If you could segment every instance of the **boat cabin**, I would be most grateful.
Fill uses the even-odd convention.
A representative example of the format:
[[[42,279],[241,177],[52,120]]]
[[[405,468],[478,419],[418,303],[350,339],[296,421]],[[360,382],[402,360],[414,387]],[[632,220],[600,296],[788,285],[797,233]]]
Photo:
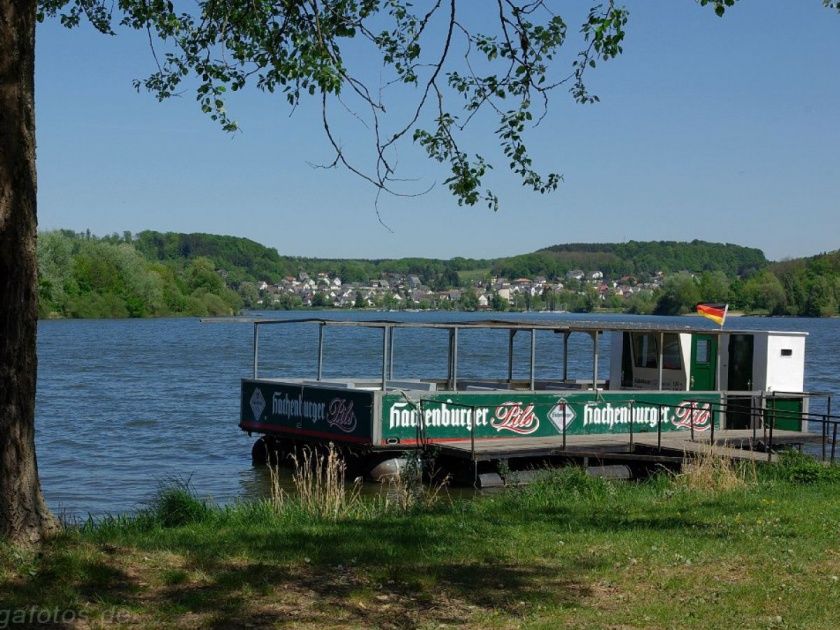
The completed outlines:
[[[612,331],[610,382],[610,389],[648,389],[682,391],[708,391],[717,389],[747,391],[758,390],[792,392],[801,392],[804,387],[804,358],[806,333],[769,331],[710,332],[704,331],[681,332],[651,331]]]

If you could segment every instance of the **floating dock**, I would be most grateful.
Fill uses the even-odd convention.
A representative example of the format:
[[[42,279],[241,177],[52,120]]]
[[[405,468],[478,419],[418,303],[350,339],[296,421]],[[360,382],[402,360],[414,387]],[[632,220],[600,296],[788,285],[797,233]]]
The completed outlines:
[[[631,443],[627,435],[569,435],[564,444],[562,438],[503,438],[474,442],[463,440],[435,444],[431,446],[444,467],[473,477],[459,479],[479,486],[488,484],[488,475],[502,466],[507,469],[520,472],[546,466],[572,463],[589,468],[621,465],[627,467],[628,476],[637,473],[643,474],[653,468],[679,469],[687,459],[710,455],[735,461],[772,462],[777,460],[779,450],[793,448],[800,449],[806,445],[822,445],[825,459],[831,446],[828,436],[818,433],[780,430],[775,431],[770,444],[769,435],[749,430],[719,430],[712,442],[711,435],[698,434],[692,439],[688,432],[670,433],[660,435],[645,433],[635,435]]]
[[[710,454],[738,461],[774,461],[776,450],[821,445],[823,459],[834,460],[840,416],[832,415],[830,393],[804,391],[805,333],[786,331],[725,330],[686,326],[664,326],[645,323],[564,321],[548,322],[477,321],[444,323],[310,320],[253,320],[253,377],[241,379],[239,428],[262,436],[251,452],[257,464],[272,447],[283,453],[302,446],[334,445],[362,464],[370,478],[383,463],[400,461],[408,452],[433,450],[439,464],[465,483],[478,483],[481,476],[499,470],[525,471],[556,464],[613,465],[645,472],[660,466],[676,468],[687,458]],[[316,327],[314,373],[307,377],[268,373],[259,366],[259,330],[270,325]],[[324,349],[329,328],[335,334],[354,329],[381,334],[381,372],[377,378],[349,373],[325,372]],[[412,363],[409,373],[395,375],[395,339],[406,342],[413,336],[413,351],[431,354],[437,344],[446,358],[446,373],[426,374]],[[468,375],[459,370],[465,338],[484,349],[485,363]],[[555,346],[555,363],[537,373],[538,339]],[[569,340],[574,334],[590,360],[580,362],[574,375],[568,362]],[[526,334],[528,345],[520,344],[518,378],[513,339]],[[307,337],[296,333],[285,338],[291,343]]]

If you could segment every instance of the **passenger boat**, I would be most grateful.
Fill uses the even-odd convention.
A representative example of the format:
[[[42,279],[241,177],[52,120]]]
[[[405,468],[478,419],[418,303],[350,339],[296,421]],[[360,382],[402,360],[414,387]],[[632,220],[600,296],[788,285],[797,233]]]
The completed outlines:
[[[804,390],[806,332],[713,329],[706,327],[564,320],[552,321],[476,321],[444,323],[301,319],[253,321],[253,374],[241,382],[240,429],[263,436],[253,450],[255,461],[263,460],[266,447],[283,450],[305,443],[332,443],[360,459],[368,473],[407,450],[434,447],[445,456],[470,462],[475,475],[481,462],[521,461],[523,466],[550,459],[649,462],[675,461],[699,443],[737,445],[745,454],[776,445],[826,440],[825,424],[821,435],[808,434],[809,404],[814,395]],[[306,379],[263,373],[260,361],[260,332],[271,326],[314,326],[319,333],[314,373]],[[325,330],[372,329],[380,334],[381,371],[377,379],[357,378],[353,374],[324,378]],[[394,376],[394,347],[404,329],[431,329],[443,336],[447,356],[447,375],[400,378]],[[464,337],[492,330],[507,333],[507,378],[463,377],[459,372],[459,348]],[[586,336],[591,370],[585,378],[569,378],[569,340],[572,335]],[[562,357],[550,379],[535,372],[538,337],[562,344]],[[528,336],[528,378],[515,378],[515,336]]]

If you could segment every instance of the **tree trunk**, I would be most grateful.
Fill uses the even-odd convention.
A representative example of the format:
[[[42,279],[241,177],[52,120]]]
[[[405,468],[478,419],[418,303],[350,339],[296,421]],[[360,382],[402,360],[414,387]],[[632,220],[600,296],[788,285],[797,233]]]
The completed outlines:
[[[34,440],[34,415],[37,363],[36,350],[37,304],[35,123],[34,114],[34,72],[36,0],[0,0],[0,539],[18,543],[35,543],[57,528],[57,523],[45,504],[38,479]]]

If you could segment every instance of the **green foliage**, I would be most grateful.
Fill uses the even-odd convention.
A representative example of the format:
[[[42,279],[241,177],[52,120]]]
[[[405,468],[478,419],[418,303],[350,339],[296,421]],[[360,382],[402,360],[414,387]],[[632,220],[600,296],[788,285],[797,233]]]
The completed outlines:
[[[785,315],[787,308],[787,297],[785,289],[779,278],[770,271],[764,271],[745,280],[741,286],[739,291],[735,292],[737,306],[751,312],[764,311],[771,315]]]
[[[262,281],[275,282],[286,276],[296,276],[303,271],[312,276],[322,272],[339,275],[345,283],[357,282],[364,283],[388,273],[416,274],[423,284],[437,290],[459,285],[458,271],[487,270],[489,261],[460,258],[445,260],[413,258],[370,260],[319,259],[300,257],[280,256],[276,250],[244,238],[196,233],[188,234],[143,231],[136,236],[135,247],[147,258],[164,262],[176,263],[201,257],[208,259],[216,269],[224,269],[231,284]]]
[[[145,258],[166,262],[177,262],[202,258],[211,261],[210,265],[217,269],[224,269],[235,280],[265,280],[275,282],[283,275],[290,273],[291,269],[283,265],[280,257],[275,249],[266,247],[248,239],[236,237],[196,233],[189,234],[143,231],[136,235],[135,247]]]
[[[532,483],[520,489],[515,488],[508,491],[520,496],[515,496],[515,501],[522,501],[533,506],[541,504],[548,505],[554,502],[560,497],[578,501],[604,501],[620,489],[610,482],[601,477],[591,476],[584,468],[577,466],[568,466],[559,468],[550,468],[542,471]]]
[[[680,273],[666,279],[660,296],[654,310],[654,314],[661,315],[677,315],[690,312],[700,300],[700,289],[699,284],[691,274],[685,273]]]
[[[308,273],[312,278],[320,273],[340,276],[345,285],[383,278],[416,276],[422,285],[436,292],[464,286],[461,303],[423,300],[422,307],[477,309],[476,287],[488,287],[493,274],[507,279],[544,277],[563,281],[564,289],[547,288],[545,294],[513,293],[510,304],[492,292],[489,296],[493,310],[566,310],[583,313],[603,308],[641,314],[678,314],[692,311],[697,302],[727,302],[739,310],[773,315],[834,316],[840,309],[840,251],[769,265],[760,250],[698,241],[687,243],[669,242],[559,245],[521,256],[493,260],[457,258],[446,260],[415,258],[367,260],[343,260],[288,257],[248,239],[204,234],[183,234],[143,231],[134,237],[129,233],[98,237],[66,231],[42,232],[38,241],[40,317],[141,317],[176,315],[209,316],[234,314],[243,308],[264,308],[257,283]],[[593,283],[565,277],[568,270],[602,271],[609,281],[619,280],[638,289],[627,297],[599,293]],[[272,307],[280,309],[303,308],[299,295],[284,293],[274,297]],[[375,295],[376,307],[389,309],[403,308],[412,303],[395,299],[393,293]],[[652,280],[659,269],[667,271],[662,289],[640,284]],[[332,307],[330,297],[321,291],[315,293],[313,307]],[[356,308],[368,306],[359,294],[353,303]],[[671,269],[688,269],[689,273],[674,273]]]
[[[790,260],[772,264],[769,269],[775,279],[764,276],[765,290],[769,295],[767,300],[771,313],[816,317],[837,315],[840,310],[840,250],[807,258]]]
[[[114,318],[177,315],[231,315],[242,308],[242,299],[229,288],[210,259],[198,257],[188,261],[172,259],[164,263],[147,260],[135,246],[129,235],[99,238],[66,231],[40,233],[38,248],[39,270],[39,312],[41,317]]]
[[[656,307],[656,298],[653,291],[641,291],[632,294],[625,302],[625,308],[627,312],[633,314],[648,315],[653,314]]]
[[[630,241],[626,243],[577,243],[552,246],[534,253],[497,260],[493,268],[494,273],[507,277],[543,275],[549,278],[562,278],[567,272],[577,269],[586,271],[600,270],[613,279],[628,275],[646,279],[658,272],[672,273],[687,270],[697,273],[708,272],[720,272],[727,277],[743,276],[766,267],[768,263],[761,250],[731,244],[711,243],[695,240],[690,242],[658,241],[646,242]]]
[[[797,451],[791,450],[783,453],[776,464],[763,468],[762,473],[765,478],[781,480],[797,484],[836,483],[840,482],[840,466],[824,464],[814,458]]]
[[[711,5],[716,13],[719,17],[723,17],[727,8],[734,6],[736,0],[699,0],[701,6]]]
[[[460,300],[461,306],[463,310],[473,311],[478,309],[478,297],[476,293],[471,287],[462,292]]]
[[[148,509],[142,516],[146,519],[165,527],[178,527],[203,521],[213,514],[213,509],[195,495],[188,482],[176,480],[160,488],[157,494],[152,500]]]

